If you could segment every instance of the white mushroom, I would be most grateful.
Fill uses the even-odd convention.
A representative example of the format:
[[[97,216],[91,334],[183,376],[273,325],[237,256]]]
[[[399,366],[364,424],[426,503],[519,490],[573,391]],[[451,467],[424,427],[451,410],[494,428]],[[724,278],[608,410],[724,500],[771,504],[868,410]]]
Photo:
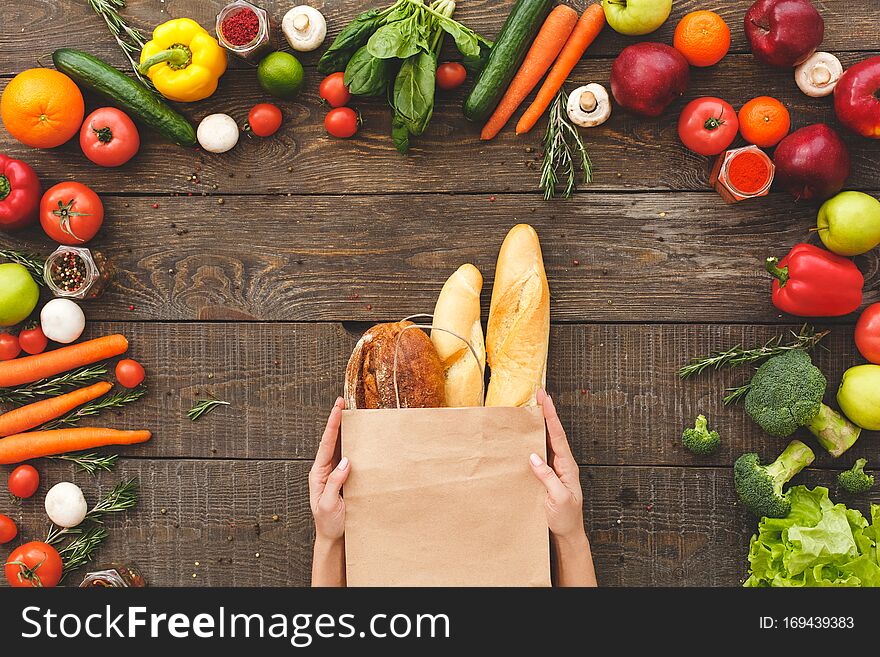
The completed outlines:
[[[82,523],[88,511],[88,507],[82,491],[77,485],[69,482],[61,482],[52,487],[48,492],[45,499],[45,510],[50,520],[61,528],[73,528]]]
[[[843,72],[843,68],[837,57],[827,52],[816,52],[795,68],[795,81],[802,92],[811,97],[822,97],[830,95],[834,89]]]
[[[65,298],[55,298],[45,304],[41,311],[40,318],[41,328],[47,339],[63,344],[72,343],[80,337],[85,327],[85,316],[82,310],[75,302]]]
[[[282,19],[282,30],[291,47],[296,51],[307,52],[317,49],[325,40],[327,28],[325,19],[321,12],[314,8],[306,5],[299,5],[289,10]]]
[[[235,121],[228,115],[220,113],[206,116],[200,123],[197,130],[197,137],[200,145],[206,150],[213,153],[223,153],[232,149],[237,143],[239,139],[239,128]]]
[[[604,123],[609,117],[611,113],[611,104],[607,91],[600,84],[592,83],[575,89],[569,96],[567,110],[569,118],[577,125],[583,127],[593,127]]]

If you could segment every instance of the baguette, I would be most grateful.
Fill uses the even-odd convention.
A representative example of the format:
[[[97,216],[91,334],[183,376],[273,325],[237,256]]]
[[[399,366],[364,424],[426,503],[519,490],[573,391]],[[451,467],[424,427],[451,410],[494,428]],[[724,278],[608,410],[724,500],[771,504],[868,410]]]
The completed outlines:
[[[441,291],[434,310],[431,339],[443,364],[445,381],[446,404],[450,407],[464,407],[483,406],[485,351],[483,332],[480,320],[480,297],[483,281],[479,270],[471,264],[463,264],[448,278]],[[467,340],[479,359],[477,359],[461,338]],[[450,331],[458,336],[445,332]]]
[[[525,223],[511,228],[501,247],[497,263],[487,330],[487,357],[491,372],[485,406],[535,406],[537,389],[545,384],[550,322],[550,295],[538,236],[533,228]]]

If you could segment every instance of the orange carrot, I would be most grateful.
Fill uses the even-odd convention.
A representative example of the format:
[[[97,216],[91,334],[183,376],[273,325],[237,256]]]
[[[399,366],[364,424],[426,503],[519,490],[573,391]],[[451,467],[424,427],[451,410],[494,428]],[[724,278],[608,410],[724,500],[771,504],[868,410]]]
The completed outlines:
[[[12,464],[36,458],[95,448],[110,445],[126,445],[147,442],[151,437],[151,433],[145,430],[137,431],[122,431],[113,429],[85,427],[23,433],[17,434],[0,439],[0,464]]]
[[[534,101],[522,116],[516,127],[516,135],[528,133],[544,113],[571,72],[580,60],[586,50],[602,30],[605,24],[605,14],[600,4],[594,4],[586,9],[546,78]]]
[[[12,435],[32,429],[61,416],[77,407],[106,393],[112,388],[112,384],[108,382],[99,382],[92,385],[52,398],[30,404],[0,415],[0,437]]]
[[[39,354],[0,362],[0,387],[11,387],[34,382],[49,377],[86,365],[119,355],[128,349],[128,341],[123,335],[115,334],[64,347]]]
[[[498,134],[516,110],[551,66],[565,44],[578,20],[576,12],[566,5],[559,5],[551,11],[534,40],[523,62],[498,105],[482,130],[481,140],[489,140]]]

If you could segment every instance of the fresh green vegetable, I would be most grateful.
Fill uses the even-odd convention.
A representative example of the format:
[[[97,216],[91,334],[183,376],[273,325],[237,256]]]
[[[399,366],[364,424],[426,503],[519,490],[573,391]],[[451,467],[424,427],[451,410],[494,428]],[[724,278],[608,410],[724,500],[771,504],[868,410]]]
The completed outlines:
[[[196,421],[206,414],[214,410],[218,407],[224,405],[230,405],[230,402],[213,399],[207,399],[205,400],[200,400],[188,411],[187,415],[191,421]]]
[[[139,72],[139,61],[140,53],[147,41],[139,30],[128,25],[117,11],[125,7],[125,0],[88,0],[90,6],[104,21],[119,46],[129,61],[138,79],[151,90],[155,90],[150,79]]]
[[[880,505],[871,505],[871,523],[857,510],[848,508],[842,504],[834,504],[829,498],[827,488],[817,487],[811,490],[803,486],[795,486],[789,491],[790,513],[784,519],[764,518],[758,523],[758,533],[751,538],[748,558],[749,574],[744,587],[813,587],[824,586],[873,587],[880,586],[880,565],[878,547],[880,540]]]
[[[682,434],[682,440],[683,444],[688,450],[697,455],[708,455],[716,452],[721,443],[720,436],[717,431],[707,429],[707,420],[705,416],[700,414],[696,419],[694,428],[686,428]]]
[[[825,449],[836,458],[852,446],[859,437],[861,429],[822,402],[827,382],[821,371],[813,365],[809,355],[801,350],[793,350],[769,359],[758,369],[745,396],[745,410],[769,434],[776,437],[788,437],[800,426],[805,426],[814,434]]]
[[[366,44],[371,35],[382,25],[384,20],[402,3],[398,2],[384,10],[371,9],[359,15],[343,29],[325,53],[321,56],[317,67],[320,72],[326,74],[345,70],[347,64],[355,52]]]
[[[154,95],[147,87],[97,58],[81,51],[61,47],[51,55],[56,68],[69,76],[78,84],[109,99],[137,120],[151,128],[167,139],[179,145],[188,147],[196,145],[196,131],[188,120]]]
[[[813,462],[815,455],[809,447],[798,440],[793,440],[773,463],[765,466],[760,463],[759,456],[754,453],[746,453],[739,457],[734,464],[734,482],[736,491],[743,504],[758,517],[782,518],[788,515],[791,505],[788,493],[783,491],[783,486],[805,467]]]
[[[577,127],[571,122],[566,109],[568,99],[564,89],[560,90],[550,107],[548,122],[544,138],[544,151],[540,185],[544,191],[545,200],[551,200],[555,194],[560,172],[566,177],[566,185],[562,194],[563,198],[570,198],[577,187],[577,172],[578,166],[582,171],[584,184],[592,181],[592,164]]]
[[[379,58],[372,55],[364,45],[354,53],[345,68],[344,83],[350,93],[357,96],[379,96],[385,93],[392,76],[392,60]]]
[[[76,453],[74,454],[66,454],[53,456],[49,456],[50,459],[61,460],[71,462],[89,474],[95,474],[98,470],[111,471],[115,468],[118,455],[114,454],[110,455],[101,455],[94,453]]]
[[[464,115],[468,120],[483,123],[494,110],[523,61],[528,50],[542,24],[549,13],[553,3],[549,0],[517,0],[500,31],[486,63],[473,88],[464,103]]]
[[[868,461],[863,458],[858,458],[850,470],[840,472],[838,475],[838,483],[840,487],[849,492],[855,494],[867,492],[874,486],[874,476],[864,472],[864,468]]]

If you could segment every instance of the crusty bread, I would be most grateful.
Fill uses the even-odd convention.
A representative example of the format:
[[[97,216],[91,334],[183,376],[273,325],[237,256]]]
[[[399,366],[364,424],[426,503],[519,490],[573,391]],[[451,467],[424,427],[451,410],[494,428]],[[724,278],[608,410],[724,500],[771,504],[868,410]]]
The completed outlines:
[[[444,366],[446,402],[449,407],[483,406],[485,354],[484,338],[480,318],[480,295],[483,281],[479,270],[471,264],[464,264],[449,277],[441,290],[434,311],[432,324],[435,328],[431,333],[431,339]],[[479,362],[469,348],[460,338],[467,340],[476,352]]]
[[[545,384],[550,322],[550,295],[538,236],[532,226],[521,224],[512,228],[502,244],[497,262],[487,330],[487,356],[491,374],[485,406],[518,406],[535,405],[537,388]]]
[[[442,363],[430,338],[420,329],[402,329],[413,324],[410,320],[393,323],[377,324],[364,334],[355,347],[347,365],[344,388],[347,409],[397,408],[394,384],[394,355],[397,348],[397,382],[401,408],[445,407],[444,373]]]

